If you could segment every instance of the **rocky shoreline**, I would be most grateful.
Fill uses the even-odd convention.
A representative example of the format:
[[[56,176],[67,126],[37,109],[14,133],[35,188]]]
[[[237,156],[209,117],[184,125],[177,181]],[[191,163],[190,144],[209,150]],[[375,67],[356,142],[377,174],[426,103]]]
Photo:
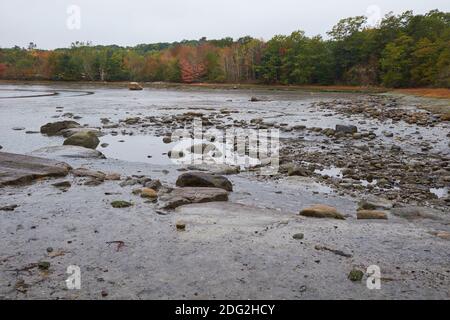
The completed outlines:
[[[445,117],[404,103],[401,98],[379,95],[333,95],[301,97],[269,93],[253,98],[251,93],[242,92],[204,99],[201,92],[194,95],[195,106],[190,102],[151,103],[147,111],[122,105],[114,110],[110,116],[72,105],[66,107],[51,101],[43,122],[13,133],[28,136],[40,126],[39,141],[58,141],[41,148],[29,149],[27,156],[15,154],[9,145],[0,151],[0,218],[2,222],[3,252],[0,256],[0,270],[7,281],[0,286],[0,298],[163,298],[333,298],[336,293],[346,291],[342,298],[450,298],[449,294],[450,184],[449,122]],[[243,168],[226,165],[182,165],[170,160],[173,143],[171,134],[178,129],[192,130],[195,121],[200,121],[204,130],[237,128],[280,131],[279,170],[271,175],[261,175],[262,162]],[[133,163],[105,156],[110,148],[118,148],[134,136],[154,136],[168,152],[163,152],[168,164]],[[64,289],[65,268],[68,263],[81,264],[86,273],[87,289],[77,292]],[[365,288],[366,268],[378,264],[385,274],[384,291],[374,292]],[[216,141],[210,139],[184,149],[182,156],[199,154],[213,159],[219,157]],[[13,172],[20,185],[1,184]],[[104,142],[103,137],[116,138],[114,146]],[[65,170],[61,177],[53,172],[59,165]],[[16,162],[16,169],[6,165],[7,161]],[[189,100],[190,92],[176,98]],[[149,162],[157,154],[148,150]],[[34,163],[33,172],[22,170]]]

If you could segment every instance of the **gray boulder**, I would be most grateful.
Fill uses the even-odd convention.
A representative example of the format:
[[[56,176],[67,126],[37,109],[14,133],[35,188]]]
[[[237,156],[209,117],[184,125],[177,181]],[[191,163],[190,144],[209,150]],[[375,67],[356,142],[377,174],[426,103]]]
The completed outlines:
[[[80,124],[74,121],[68,120],[66,121],[61,121],[50,123],[44,124],[46,125],[41,126],[40,131],[43,134],[50,135],[48,136],[60,135],[62,130],[73,128],[77,128],[80,127]]]
[[[233,189],[232,183],[224,176],[211,174],[204,172],[188,172],[179,176],[175,184],[179,187],[206,187],[219,188],[223,189],[227,191],[232,191]]]
[[[96,134],[91,131],[81,131],[74,134],[69,137],[64,141],[63,145],[70,145],[79,146],[87,148],[94,149],[99,145],[100,141],[97,136]]]

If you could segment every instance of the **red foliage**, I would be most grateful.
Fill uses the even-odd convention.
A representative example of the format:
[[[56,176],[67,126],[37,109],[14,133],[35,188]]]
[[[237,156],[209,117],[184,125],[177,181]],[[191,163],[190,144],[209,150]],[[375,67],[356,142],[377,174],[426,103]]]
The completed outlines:
[[[189,60],[185,58],[181,58],[179,62],[179,65],[181,73],[181,78],[182,82],[187,83],[191,83],[197,81],[201,79],[201,77],[205,75],[207,71],[207,69],[204,63],[200,62],[201,63],[193,63],[189,61]]]
[[[4,73],[5,73],[7,68],[6,64],[0,63],[0,77],[3,77]]]

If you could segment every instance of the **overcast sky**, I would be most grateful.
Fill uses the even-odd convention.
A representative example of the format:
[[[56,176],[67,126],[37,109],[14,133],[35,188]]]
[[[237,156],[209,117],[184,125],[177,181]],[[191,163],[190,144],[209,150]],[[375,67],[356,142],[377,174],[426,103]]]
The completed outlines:
[[[68,46],[75,41],[90,41],[94,44],[102,44],[135,45],[141,43],[168,42],[190,39],[198,39],[204,36],[210,39],[229,36],[236,38],[247,35],[268,40],[275,34],[288,34],[295,30],[304,30],[308,35],[325,34],[341,18],[359,15],[369,15],[372,21],[392,10],[397,14],[410,9],[417,13],[424,13],[432,9],[438,9],[442,11],[450,11],[450,0],[444,0],[300,0],[149,0],[0,0],[0,47],[27,46],[30,41],[35,42],[39,48],[49,49]]]

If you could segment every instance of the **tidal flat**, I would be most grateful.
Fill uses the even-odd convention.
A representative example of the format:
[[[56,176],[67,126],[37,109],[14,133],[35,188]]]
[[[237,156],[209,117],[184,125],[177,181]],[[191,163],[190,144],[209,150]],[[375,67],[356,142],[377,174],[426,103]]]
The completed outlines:
[[[449,108],[450,100],[419,98],[396,93],[328,92],[301,90],[284,91],[259,88],[156,88],[145,86],[143,91],[131,91],[119,85],[95,85],[71,83],[21,84],[3,83],[0,89],[0,299],[450,299],[450,121],[434,110]],[[195,121],[200,121],[203,129],[222,131],[232,128],[280,132],[276,170],[269,174],[261,174],[269,162],[236,152],[246,166],[220,161],[229,148],[216,139],[192,139],[193,146],[175,142],[172,134],[178,130],[192,131]],[[81,289],[71,290],[66,286],[67,268],[76,265],[81,269]],[[379,266],[381,289],[368,289],[369,266]],[[209,161],[192,164],[182,158],[199,156]],[[84,146],[65,143],[75,135]],[[362,271],[362,278],[353,279],[354,270]]]

